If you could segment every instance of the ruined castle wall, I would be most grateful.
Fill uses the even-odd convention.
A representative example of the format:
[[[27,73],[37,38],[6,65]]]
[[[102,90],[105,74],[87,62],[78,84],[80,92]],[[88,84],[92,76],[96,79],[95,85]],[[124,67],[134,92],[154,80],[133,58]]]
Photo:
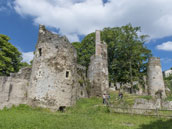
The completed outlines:
[[[80,66],[82,65],[77,65],[77,79],[78,83],[77,86],[78,84],[77,92],[77,96],[78,100],[80,98],[87,98],[89,93],[87,92],[89,92],[87,88],[88,84],[88,80],[86,76],[86,67]]]
[[[18,73],[14,73],[12,74],[8,77],[2,76],[4,77],[0,77],[0,109],[4,108],[5,107],[11,107],[12,105],[27,104],[27,90],[29,82],[30,75],[31,71],[31,68],[22,68]]]
[[[108,75],[107,62],[100,57],[96,56],[93,56],[91,60],[90,65],[88,71],[88,77],[91,83],[91,96],[100,96],[104,93],[106,93],[106,91],[108,88]]]
[[[162,97],[164,98],[166,97],[165,90],[164,82],[163,78],[161,65],[160,62],[160,58],[152,57],[149,59],[147,72],[148,78],[148,91],[151,96],[155,97],[158,92],[158,91],[162,92]]]
[[[73,47],[69,42],[66,37],[61,37],[57,35],[53,34],[45,29],[43,26],[40,26],[39,34],[39,38],[36,49],[35,53],[35,57],[33,61],[33,64],[30,85],[29,94],[29,99],[31,102],[31,104],[39,106],[53,109],[57,110],[60,106],[70,106],[74,104],[75,103],[78,96],[78,92],[77,92],[80,87],[79,85],[76,61],[77,55],[76,51]]]
[[[104,43],[100,42],[100,31],[96,31],[96,51],[95,55],[92,56],[90,60],[90,64],[88,70],[88,79],[90,80],[91,86],[91,96],[100,96],[104,93],[105,93],[109,86],[108,75],[108,71],[107,54],[107,45]]]
[[[66,37],[62,37],[54,34],[46,30],[44,26],[40,26],[39,33],[38,42],[36,46],[35,55],[32,66],[32,68],[25,68],[21,69],[18,73],[12,74],[8,77],[0,77],[0,109],[6,106],[9,107],[13,105],[26,104],[57,110],[61,107],[66,107],[75,104],[77,99],[82,98],[88,97],[87,84],[88,80],[86,76],[86,68],[82,66],[77,64],[77,54],[75,48],[70,43]]]

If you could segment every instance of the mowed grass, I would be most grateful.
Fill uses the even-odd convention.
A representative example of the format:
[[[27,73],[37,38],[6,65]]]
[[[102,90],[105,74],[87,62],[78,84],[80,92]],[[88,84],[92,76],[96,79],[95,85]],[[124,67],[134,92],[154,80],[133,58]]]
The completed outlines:
[[[109,111],[107,107],[102,104],[102,102],[101,98],[93,98],[89,99],[80,99],[74,107],[68,108],[67,108],[66,112],[63,113],[59,112],[52,112],[46,109],[36,108],[32,108],[28,106],[24,105],[20,105],[19,107],[13,107],[10,109],[5,109],[1,111],[0,112],[0,129],[172,129],[172,121],[171,119],[163,118],[149,117],[136,115],[129,115],[121,114],[109,113]]]

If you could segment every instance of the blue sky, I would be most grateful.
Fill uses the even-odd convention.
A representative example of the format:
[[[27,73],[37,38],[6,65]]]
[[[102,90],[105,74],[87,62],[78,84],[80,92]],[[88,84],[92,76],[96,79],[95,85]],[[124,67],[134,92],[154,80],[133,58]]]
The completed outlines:
[[[22,52],[25,61],[29,61],[33,57],[33,53],[37,40],[38,32],[38,28],[39,24],[43,24],[47,26],[47,28],[62,35],[66,35],[70,41],[79,41],[83,36],[96,30],[97,29],[102,29],[105,27],[112,27],[125,25],[129,23],[133,24],[135,26],[141,26],[142,30],[142,34],[146,34],[150,35],[149,42],[145,45],[152,50],[153,55],[161,58],[161,62],[163,70],[166,70],[172,67],[172,8],[171,10],[172,1],[168,0],[147,0],[138,2],[138,0],[133,0],[129,2],[126,0],[117,1],[119,0],[100,0],[35,0],[0,0],[0,33],[7,35],[11,38],[10,42],[18,48]]]

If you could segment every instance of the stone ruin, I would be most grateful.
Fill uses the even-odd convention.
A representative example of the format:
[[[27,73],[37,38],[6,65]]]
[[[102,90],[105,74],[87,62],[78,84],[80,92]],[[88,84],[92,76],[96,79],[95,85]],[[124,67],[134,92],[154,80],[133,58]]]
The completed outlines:
[[[142,95],[149,95],[153,97],[154,98],[158,98],[163,99],[161,98],[166,98],[166,94],[165,92],[166,90],[164,82],[162,69],[161,67],[160,58],[156,57],[150,57],[148,61],[147,72],[147,76],[143,76],[143,80],[144,84],[141,84],[137,81],[134,81],[133,84],[138,86],[138,89],[135,89],[134,92],[135,94]],[[114,85],[115,84],[111,84],[111,90],[119,90],[130,93],[131,85],[130,83],[125,83],[123,84],[117,83]],[[142,88],[143,86],[144,85],[144,88]]]
[[[34,60],[33,58],[32,68],[25,68],[21,69],[18,73],[12,73],[9,77],[3,76],[0,77],[0,109],[7,107],[11,107],[12,105],[27,104],[33,106],[37,106],[47,108],[54,110],[62,109],[66,107],[71,106],[75,104],[77,99],[92,96],[102,96],[102,94],[106,93],[109,87],[108,72],[108,65],[107,46],[105,42],[101,42],[101,32],[96,30],[96,45],[95,49],[96,49],[95,55],[91,56],[89,68],[86,72],[86,68],[78,64],[77,63],[77,53],[75,49],[65,36],[61,36],[54,34],[46,29],[44,25],[40,25],[39,30],[38,43],[37,41]],[[149,59],[148,74],[148,87],[150,95],[154,96],[159,93],[161,93],[163,99],[165,96],[165,90],[160,62],[160,59],[154,57]]]
[[[102,96],[102,93],[106,93],[107,89],[109,88],[108,73],[108,65],[107,58],[108,60],[107,51],[107,47],[106,43],[102,42],[101,41],[100,32],[101,34],[101,32],[97,30],[96,33],[96,44],[95,49],[96,47],[95,55],[92,56],[90,60],[90,64],[88,70],[88,79],[90,80],[91,86],[91,96]]]
[[[5,107],[11,107],[12,105],[27,104],[27,94],[28,96],[27,90],[29,86],[29,81],[31,72],[31,68],[23,68],[17,73],[12,73],[9,77],[1,76],[0,79],[0,109],[4,108]]]
[[[96,54],[94,60],[92,56],[90,67],[92,70],[87,73],[89,76],[87,79],[86,74],[86,68],[78,64],[77,63],[77,53],[75,49],[65,36],[64,37],[54,34],[46,29],[44,25],[40,25],[39,30],[38,42],[37,42],[34,59],[33,58],[32,68],[25,68],[21,69],[18,73],[14,73],[7,77],[0,77],[0,109],[7,107],[11,107],[12,105],[27,104],[33,106],[48,108],[55,110],[61,109],[75,104],[77,99],[84,97],[88,97],[88,92],[87,87],[88,83],[91,84],[91,96],[101,96],[105,91],[108,87],[108,78],[107,55],[107,47],[105,44],[101,44],[100,39],[100,31],[96,31]],[[98,90],[98,92],[95,91]]]
[[[72,45],[68,40],[66,37],[61,37],[58,35],[53,34],[47,30],[46,30],[44,26],[40,26],[39,33],[39,37],[35,52],[35,57],[33,61],[29,87],[28,92],[28,98],[31,102],[33,104],[37,106],[51,108],[56,109],[60,106],[64,107],[73,105],[79,97],[87,97],[86,87],[85,86],[84,82],[86,81],[85,72],[85,68],[78,65],[77,62],[77,55],[76,51]],[[79,84],[79,80],[83,80],[83,84]],[[83,71],[84,72],[79,72],[79,71]]]
[[[164,83],[162,70],[160,62],[160,58],[154,57],[150,57],[149,59],[147,71],[147,76],[148,80],[147,78],[148,88],[148,94],[154,97],[163,98],[167,97],[166,96],[165,91],[165,87]]]

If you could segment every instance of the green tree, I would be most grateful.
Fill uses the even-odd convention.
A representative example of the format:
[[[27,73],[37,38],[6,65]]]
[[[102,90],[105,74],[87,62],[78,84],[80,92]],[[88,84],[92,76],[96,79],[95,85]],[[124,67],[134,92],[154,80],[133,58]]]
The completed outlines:
[[[134,27],[133,28],[131,24],[128,24],[128,25],[120,27],[108,28],[104,28],[102,32],[101,33],[101,38],[107,43],[108,47],[108,60],[109,74],[109,78],[111,82],[130,83],[131,83],[132,86],[133,81],[143,81],[142,77],[145,75],[146,71],[147,61],[148,59],[151,55],[151,51],[149,50],[144,46],[145,40],[147,37],[147,35],[138,35],[138,32],[140,32],[140,27]],[[90,60],[90,58],[95,52],[95,33],[91,33],[84,38],[77,49],[78,52],[79,50],[78,57],[78,63],[82,64],[88,68]]]
[[[30,61],[30,66],[32,66],[33,62],[33,60]]]
[[[81,51],[81,43],[79,42],[73,42],[72,44],[77,51],[77,57],[78,55],[77,60],[77,61],[80,65],[81,63],[80,64],[81,61],[81,57],[80,56],[82,52]]]
[[[20,69],[22,57],[21,54],[16,47],[15,47],[9,42],[10,38],[8,36],[0,34],[0,76],[1,76],[9,75],[11,73],[18,72],[19,68]]]
[[[77,52],[78,60],[77,58],[78,63],[84,66],[86,66],[87,70],[90,62],[90,58],[95,52],[95,33],[90,33],[92,34],[89,34],[83,39],[81,43],[79,42],[75,42],[71,44],[76,48]]]
[[[112,28],[105,28],[103,31],[103,39],[108,45],[108,53],[109,61],[108,59],[109,67],[109,77],[110,81],[114,82],[127,83],[131,83],[132,86],[134,81],[138,81],[143,83],[143,77],[146,73],[147,63],[148,58],[151,56],[151,51],[149,50],[144,46],[145,40],[148,36],[146,35],[138,35],[138,32],[140,32],[140,27],[134,27],[133,28],[131,24],[128,24],[128,25],[120,27]],[[131,91],[132,93],[132,88]]]
[[[27,62],[21,62],[20,65],[20,69],[26,67],[30,67],[32,65],[27,63]]]
[[[164,76],[164,80],[165,86],[169,88],[170,90],[171,91],[166,91],[166,93],[168,97],[168,99],[169,97],[171,102],[172,96],[172,74],[171,74],[167,77]]]

